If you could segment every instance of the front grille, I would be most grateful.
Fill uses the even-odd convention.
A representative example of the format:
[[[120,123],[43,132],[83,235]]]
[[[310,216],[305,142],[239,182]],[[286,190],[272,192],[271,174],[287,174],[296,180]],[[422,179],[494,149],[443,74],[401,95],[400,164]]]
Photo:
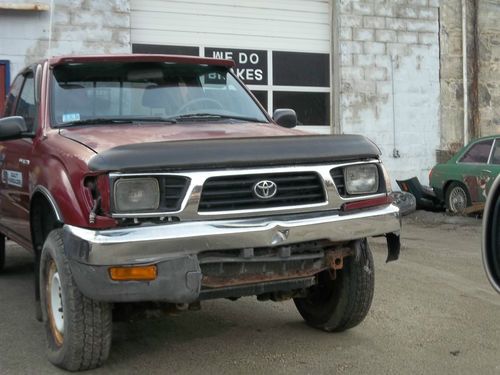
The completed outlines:
[[[314,172],[296,172],[292,173],[283,173],[229,176],[209,178],[204,184],[198,211],[222,211],[267,208],[321,203],[325,201],[325,195],[323,185],[318,174]],[[266,199],[258,198],[254,193],[253,188],[257,182],[267,180],[274,182],[277,186],[277,192],[272,198]]]
[[[335,168],[330,171],[330,172],[335,185],[337,189],[338,193],[341,197],[346,197],[347,195],[345,184],[344,169],[342,168]]]
[[[161,193],[161,200],[160,209],[166,211],[175,211],[179,210],[181,206],[182,200],[185,196],[188,185],[189,180],[185,177],[175,176],[170,176],[161,176],[159,180]]]

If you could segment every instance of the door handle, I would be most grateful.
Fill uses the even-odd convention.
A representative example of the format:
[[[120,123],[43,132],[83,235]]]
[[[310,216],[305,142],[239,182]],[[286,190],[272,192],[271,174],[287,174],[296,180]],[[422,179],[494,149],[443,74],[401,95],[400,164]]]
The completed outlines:
[[[489,170],[483,169],[485,170],[481,170],[482,173],[492,174],[493,173]]]

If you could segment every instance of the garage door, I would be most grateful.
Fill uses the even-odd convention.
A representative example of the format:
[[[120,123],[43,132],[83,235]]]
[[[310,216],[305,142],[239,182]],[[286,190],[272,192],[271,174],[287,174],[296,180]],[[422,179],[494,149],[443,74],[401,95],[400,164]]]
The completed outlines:
[[[233,59],[236,64],[235,72],[250,88],[269,112],[277,108],[295,108],[301,124],[313,126],[330,125],[331,101],[331,65],[330,61],[331,41],[331,9],[329,0],[195,0],[185,1],[131,0],[131,31],[132,49],[134,53],[159,53],[195,55]]]

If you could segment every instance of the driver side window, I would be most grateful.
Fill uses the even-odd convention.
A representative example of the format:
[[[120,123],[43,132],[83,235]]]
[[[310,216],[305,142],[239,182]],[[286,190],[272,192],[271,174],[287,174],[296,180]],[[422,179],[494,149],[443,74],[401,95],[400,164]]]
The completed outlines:
[[[19,99],[17,103],[16,109],[14,115],[23,117],[27,126],[28,132],[32,132],[34,129],[37,121],[38,115],[37,107],[35,101],[35,91],[34,76],[31,72],[26,75]]]

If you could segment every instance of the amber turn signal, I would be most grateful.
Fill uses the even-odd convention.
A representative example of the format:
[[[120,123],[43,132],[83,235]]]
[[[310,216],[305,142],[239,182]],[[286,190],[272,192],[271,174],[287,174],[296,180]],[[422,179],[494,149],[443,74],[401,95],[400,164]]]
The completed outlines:
[[[137,266],[115,267],[110,267],[109,270],[110,278],[115,281],[151,281],[156,279],[157,275],[157,269],[156,265],[151,265],[147,266]]]

